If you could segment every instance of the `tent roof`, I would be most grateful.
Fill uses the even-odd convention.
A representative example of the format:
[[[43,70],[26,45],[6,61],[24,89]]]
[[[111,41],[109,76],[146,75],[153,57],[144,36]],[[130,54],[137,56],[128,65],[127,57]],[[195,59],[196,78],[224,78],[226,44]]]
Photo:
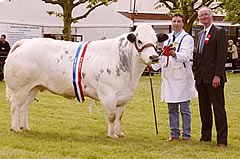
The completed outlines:
[[[40,0],[14,0],[10,2],[6,1],[0,3],[0,23],[11,23],[35,25],[48,26],[63,26],[63,21],[59,18],[47,14],[47,11],[53,11],[62,12],[62,8],[57,5],[47,4]],[[99,27],[97,26],[106,27],[128,27],[132,26],[132,21],[124,16],[116,12],[109,7],[104,6],[100,6],[88,15],[87,18],[82,19],[78,22],[71,25],[74,27]],[[82,5],[77,7],[73,11],[73,18],[77,15],[81,15],[85,10],[86,6]]]

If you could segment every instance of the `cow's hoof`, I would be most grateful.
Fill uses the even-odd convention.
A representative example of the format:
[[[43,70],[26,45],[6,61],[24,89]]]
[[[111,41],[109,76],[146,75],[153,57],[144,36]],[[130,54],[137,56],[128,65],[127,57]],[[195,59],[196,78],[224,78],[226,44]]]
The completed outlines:
[[[116,135],[119,137],[124,137],[124,133],[122,132]]]
[[[29,131],[30,131],[30,128],[29,127],[23,128],[25,127],[20,127],[20,130]]]
[[[15,128],[11,127],[10,130],[14,132],[20,132],[20,129],[19,128]]]
[[[119,137],[119,136],[115,134],[113,135],[109,135],[107,136],[113,139],[118,139]]]

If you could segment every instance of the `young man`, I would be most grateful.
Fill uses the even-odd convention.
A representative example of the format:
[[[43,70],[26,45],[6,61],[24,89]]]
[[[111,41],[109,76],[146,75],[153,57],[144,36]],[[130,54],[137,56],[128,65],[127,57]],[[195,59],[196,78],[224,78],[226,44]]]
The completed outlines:
[[[159,64],[151,65],[154,70],[161,68],[162,74],[161,100],[168,103],[170,129],[171,131],[168,141],[177,140],[180,138],[179,119],[179,105],[182,118],[182,139],[187,142],[191,136],[191,122],[190,99],[197,97],[197,92],[195,89],[195,83],[193,78],[192,67],[190,60],[192,56],[194,48],[194,41],[192,37],[187,33],[183,29],[183,17],[180,13],[175,13],[172,18],[172,26],[173,32],[169,34],[169,39],[164,42],[163,46],[168,46],[171,44],[174,46],[175,50],[173,49],[169,51],[170,57],[162,56]]]
[[[198,15],[200,22],[203,24],[204,28],[199,34],[198,43],[197,47],[195,73],[196,85],[198,93],[200,114],[201,118],[202,125],[201,136],[200,141],[212,141],[212,125],[213,119],[212,114],[212,109],[211,104],[213,108],[215,118],[215,122],[217,133],[217,146],[223,147],[227,146],[227,136],[228,132],[227,119],[225,109],[224,88],[224,84],[226,81],[225,68],[225,64],[227,60],[227,41],[225,31],[223,28],[218,28],[213,25],[213,21],[212,12],[210,8],[204,7],[199,10]]]

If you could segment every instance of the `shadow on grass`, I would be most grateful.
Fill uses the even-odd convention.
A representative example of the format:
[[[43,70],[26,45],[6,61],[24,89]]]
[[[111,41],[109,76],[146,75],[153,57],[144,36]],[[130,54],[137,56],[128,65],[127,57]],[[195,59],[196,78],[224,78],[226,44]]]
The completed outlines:
[[[130,145],[141,146],[145,145],[144,146],[148,147],[149,146],[157,145],[160,147],[165,147],[163,146],[172,147],[179,145],[180,146],[185,145],[198,146],[207,148],[211,147],[215,145],[215,142],[201,143],[196,139],[193,139],[187,143],[183,141],[180,141],[166,142],[166,138],[160,135],[155,135],[155,134],[151,136],[142,135],[138,133],[134,134],[130,134],[127,136],[116,139],[108,138],[104,130],[104,132],[98,132],[94,135],[95,134],[89,134],[86,132],[82,132],[78,133],[77,131],[69,132],[71,133],[52,132],[48,132],[31,130],[32,131],[24,131],[16,134],[24,138],[29,138],[32,140],[37,141],[48,141],[61,143],[61,142],[82,143],[96,143],[104,145],[109,145],[114,144],[121,145],[126,142]]]

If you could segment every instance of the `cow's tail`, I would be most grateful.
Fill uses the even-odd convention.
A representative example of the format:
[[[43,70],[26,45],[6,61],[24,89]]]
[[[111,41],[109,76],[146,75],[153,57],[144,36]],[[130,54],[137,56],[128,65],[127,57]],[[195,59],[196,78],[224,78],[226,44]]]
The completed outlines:
[[[9,52],[10,53],[11,53],[15,50],[22,45],[24,45],[22,44],[30,39],[23,39],[21,40],[20,40],[14,43]]]
[[[11,101],[11,98],[13,94],[13,90],[8,87],[6,83],[6,96],[8,101]]]

